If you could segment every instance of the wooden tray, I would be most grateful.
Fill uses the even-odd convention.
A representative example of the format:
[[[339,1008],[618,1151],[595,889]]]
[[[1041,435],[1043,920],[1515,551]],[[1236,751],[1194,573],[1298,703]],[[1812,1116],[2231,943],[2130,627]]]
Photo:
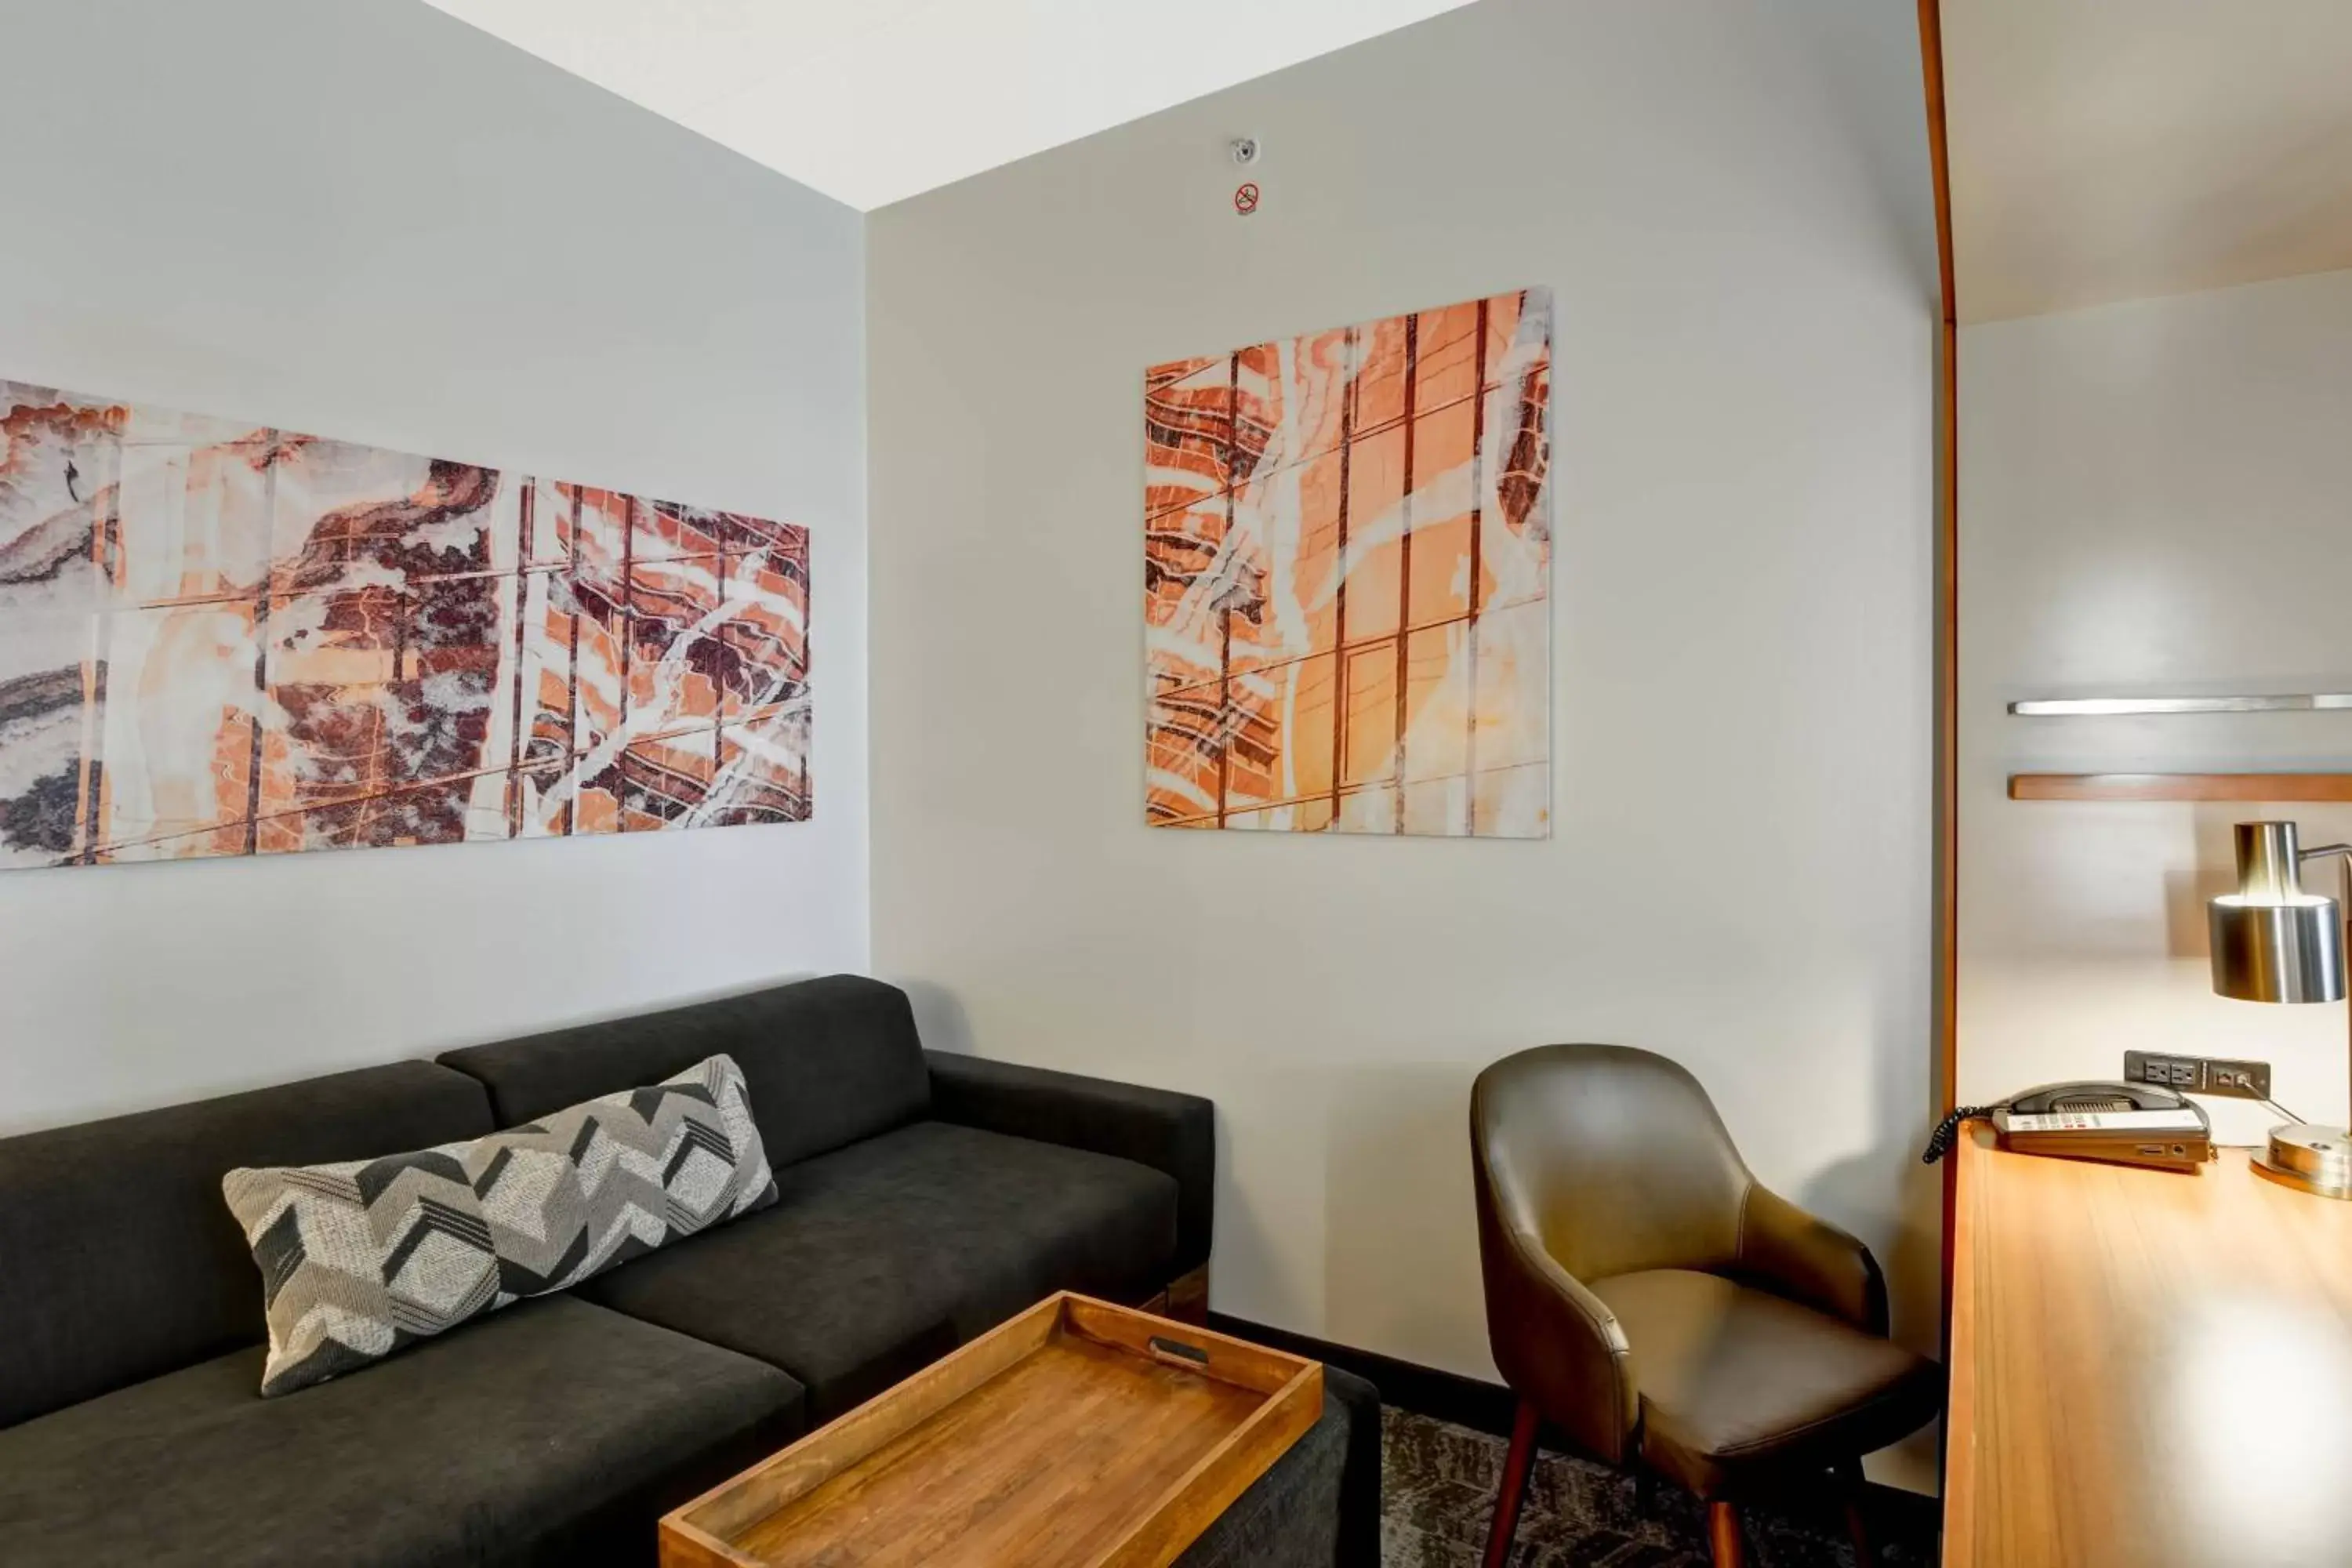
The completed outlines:
[[[1321,1364],[1066,1291],[1039,1304],[860,1407],[666,1517],[659,1527],[663,1568],[786,1568],[791,1565],[1085,1568],[1164,1568],[1321,1415]]]

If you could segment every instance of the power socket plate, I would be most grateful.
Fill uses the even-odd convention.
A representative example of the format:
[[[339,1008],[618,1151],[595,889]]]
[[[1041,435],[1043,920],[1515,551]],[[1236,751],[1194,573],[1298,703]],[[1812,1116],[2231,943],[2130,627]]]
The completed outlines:
[[[2125,1077],[2127,1081],[2165,1087],[2182,1093],[2196,1093],[2266,1101],[2272,1088],[2272,1065],[2260,1061],[2202,1058],[2129,1050],[2125,1053]]]

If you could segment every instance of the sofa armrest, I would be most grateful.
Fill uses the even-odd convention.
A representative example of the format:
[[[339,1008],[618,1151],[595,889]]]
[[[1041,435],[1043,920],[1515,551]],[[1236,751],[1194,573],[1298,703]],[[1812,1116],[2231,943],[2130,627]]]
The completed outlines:
[[[1215,1152],[1213,1103],[1200,1097],[928,1048],[924,1051],[931,1072],[932,1115],[941,1121],[1127,1159],[1170,1174],[1179,1186],[1177,1253],[1171,1275],[1186,1273],[1208,1262],[1212,1244]]]

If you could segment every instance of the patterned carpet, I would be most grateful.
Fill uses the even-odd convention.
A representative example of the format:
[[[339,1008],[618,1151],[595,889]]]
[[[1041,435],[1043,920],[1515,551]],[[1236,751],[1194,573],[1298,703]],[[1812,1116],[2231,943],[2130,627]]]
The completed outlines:
[[[1702,1510],[1687,1496],[1662,1484],[1647,1516],[1637,1511],[1632,1479],[1594,1464],[1546,1451],[1536,1465],[1516,1540],[1512,1568],[1708,1568]],[[1476,1568],[1485,1542],[1506,1445],[1500,1437],[1391,1409],[1384,1413],[1382,1568]],[[1799,1501],[1786,1516],[1751,1509],[1746,1513],[1751,1568],[1848,1568],[1853,1556],[1834,1505],[1824,1500],[1815,1509]],[[1889,1503],[1874,1500],[1870,1521],[1884,1568],[1926,1568],[1937,1561],[1933,1504]]]

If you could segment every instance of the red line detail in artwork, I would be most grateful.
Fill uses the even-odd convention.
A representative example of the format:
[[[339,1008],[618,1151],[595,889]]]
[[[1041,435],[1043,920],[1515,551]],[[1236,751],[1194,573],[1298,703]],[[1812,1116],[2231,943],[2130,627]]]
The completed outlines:
[[[732,535],[722,530],[722,547],[717,572],[717,602],[723,618],[714,630],[719,651],[718,662],[717,721],[713,727],[712,773],[706,794],[718,785],[725,754],[724,731],[729,703],[726,683],[729,672],[729,651],[731,646],[731,623],[723,617],[728,604],[728,567],[735,556],[726,543]]]
[[[814,640],[812,627],[814,601],[814,542],[803,532],[798,558],[803,594],[800,662],[803,698],[813,690]],[[813,742],[813,717],[799,754],[798,781],[800,820],[807,820],[813,814],[810,774]]]
[[[86,647],[80,748],[79,795],[77,802],[76,858],[84,865],[94,864],[104,809],[104,764],[98,753],[102,747],[102,726],[110,665],[94,647]],[[104,508],[95,521],[92,538],[93,563],[101,577],[110,578],[119,572],[120,481],[119,457],[113,480],[97,492],[107,497]]]
[[[1230,784],[1232,745],[1235,729],[1231,700],[1232,608],[1228,605],[1219,610],[1220,647],[1218,686],[1219,691],[1218,720],[1213,734],[1217,749],[1216,817],[1220,826],[1225,823],[1225,804]],[[1238,466],[1239,416],[1238,366],[1239,352],[1228,355],[1228,432],[1224,529],[1216,557],[1228,562],[1234,553],[1236,486],[1231,481]],[[1218,570],[1218,561],[1213,560],[1212,572]]]
[[[1394,831],[1403,833],[1405,808],[1405,750],[1408,712],[1409,669],[1408,663],[1409,636],[1401,629],[1411,626],[1410,613],[1415,441],[1415,395],[1417,377],[1419,313],[1405,320],[1402,479],[1400,499],[1399,569],[1399,635],[1397,640],[1392,735],[1395,756]]]
[[[246,832],[243,853],[249,856],[257,852],[265,751],[265,732],[262,713],[268,704],[268,666],[270,591],[275,572],[266,572],[254,595],[256,710],[249,723],[247,795],[244,824]],[[268,499],[268,515],[277,516],[278,471],[275,462],[268,465],[265,492]]]
[[[1359,359],[1360,339],[1357,328],[1346,330],[1344,344],[1346,368],[1342,396],[1335,555],[1333,705],[1334,709],[1329,790],[1330,828],[1336,830],[1339,825],[1347,743],[1347,560],[1354,419],[1358,405],[1358,382],[1361,368]]]
[[[619,645],[619,680],[615,733],[624,739],[623,754],[629,749],[625,742],[630,702],[634,635],[634,545],[639,502],[634,495],[625,498],[616,635]]]
[[[573,586],[569,621],[569,668],[567,681],[567,751],[574,760],[580,755],[581,707],[579,668],[579,645],[582,608],[577,589],[582,522],[583,512],[583,490],[575,485],[572,493],[572,523],[568,546],[568,580]],[[577,790],[563,805],[561,836],[572,836],[577,816]]]
[[[524,797],[522,762],[525,747],[524,712],[527,680],[526,658],[529,622],[529,580],[519,568],[530,558],[534,545],[536,481],[529,476],[520,476],[517,572],[515,575],[511,601],[515,621],[512,721],[508,774],[508,820],[510,837],[523,836]],[[534,699],[530,706],[535,716],[537,705]]]
[[[1476,351],[1475,384],[1479,387],[1473,411],[1472,473],[1469,546],[1468,624],[1465,632],[1465,775],[1473,779],[1476,776],[1478,630],[1483,573],[1482,504],[1483,500],[1485,390],[1490,301],[1483,297],[1477,303],[1475,323]],[[1465,791],[1465,834],[1475,837],[1475,787]]]

